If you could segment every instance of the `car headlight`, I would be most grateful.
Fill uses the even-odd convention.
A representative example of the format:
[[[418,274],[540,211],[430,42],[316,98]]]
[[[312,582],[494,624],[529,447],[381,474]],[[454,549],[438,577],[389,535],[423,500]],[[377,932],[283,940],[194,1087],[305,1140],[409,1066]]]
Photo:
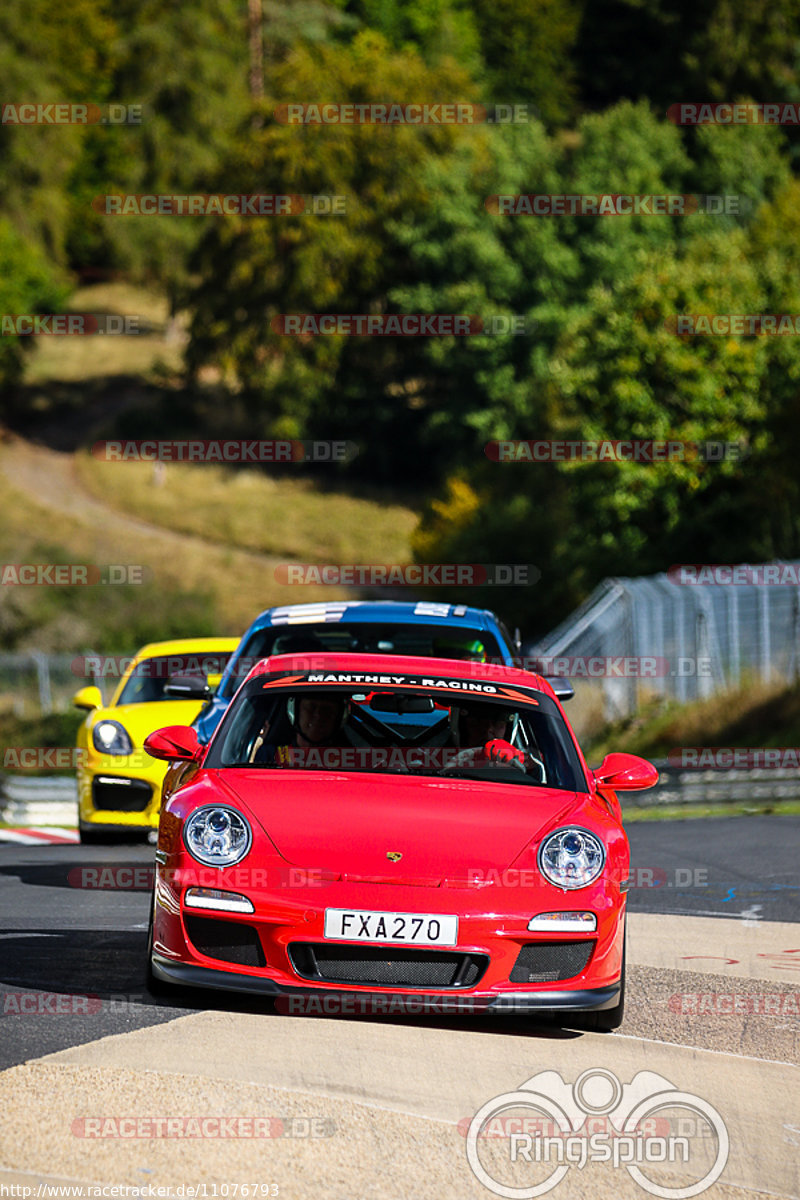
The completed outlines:
[[[605,849],[600,839],[593,833],[577,827],[569,827],[555,831],[546,837],[540,847],[538,856],[539,870],[549,882],[562,889],[578,889],[593,883],[602,872],[605,862]]]
[[[94,747],[101,753],[115,755],[130,755],[134,749],[131,739],[124,727],[119,722],[112,720],[101,720],[93,727],[92,736]]]
[[[184,824],[183,837],[186,848],[193,857],[203,864],[222,868],[236,864],[249,852],[253,834],[248,822],[237,810],[223,805],[210,805],[196,810]]]

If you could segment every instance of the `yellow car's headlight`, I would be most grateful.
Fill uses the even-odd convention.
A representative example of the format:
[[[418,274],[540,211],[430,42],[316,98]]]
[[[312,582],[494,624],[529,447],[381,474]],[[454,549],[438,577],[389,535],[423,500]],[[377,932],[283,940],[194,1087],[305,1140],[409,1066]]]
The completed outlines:
[[[131,739],[127,732],[119,722],[112,720],[101,720],[93,727],[92,736],[94,747],[101,753],[113,755],[130,755],[134,749]]]

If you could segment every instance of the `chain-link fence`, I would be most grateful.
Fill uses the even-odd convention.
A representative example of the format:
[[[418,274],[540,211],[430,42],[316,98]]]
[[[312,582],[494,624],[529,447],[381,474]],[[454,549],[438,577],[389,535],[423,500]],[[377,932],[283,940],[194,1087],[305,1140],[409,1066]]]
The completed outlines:
[[[65,711],[70,708],[72,697],[78,689],[90,683],[97,683],[107,699],[110,694],[109,681],[94,678],[85,671],[86,656],[80,658],[70,654],[47,654],[35,651],[0,654],[0,707],[20,717],[28,717],[56,711]]]
[[[789,582],[739,584],[723,582],[704,582],[701,569],[688,577],[698,582],[679,582],[664,573],[650,577],[608,579],[598,586],[585,603],[546,638],[525,647],[527,667],[539,664],[546,674],[568,676],[574,683],[586,680],[602,691],[604,718],[611,721],[635,712],[645,696],[663,696],[682,702],[700,699],[748,680],[792,682],[800,678],[800,587],[790,581],[800,579],[800,564],[779,564],[783,569],[772,572],[775,579]],[[766,568],[753,569],[749,574],[770,577]],[[720,579],[728,572],[718,569],[711,576]]]
[[[64,710],[69,707],[71,697],[83,684],[91,681],[77,678],[71,669],[74,656],[63,654],[48,654],[33,651],[0,654],[0,704],[5,711],[12,711],[15,715],[23,717]]]
[[[574,684],[588,682],[602,699],[603,719],[612,720],[634,713],[646,696],[658,695],[688,702],[752,679],[767,683],[800,679],[800,587],[790,582],[740,584],[702,581],[702,574],[696,572],[697,583],[677,583],[670,572],[649,577],[608,579],[599,585],[583,605],[543,640],[525,647],[525,665],[551,675],[567,676]],[[33,652],[0,655],[0,706],[21,716],[68,709],[74,692],[86,683],[97,681],[107,700],[118,679],[93,679],[84,666],[91,658]],[[774,573],[777,580],[800,579],[800,564],[793,563]],[[753,568],[751,573],[764,575],[766,568]]]

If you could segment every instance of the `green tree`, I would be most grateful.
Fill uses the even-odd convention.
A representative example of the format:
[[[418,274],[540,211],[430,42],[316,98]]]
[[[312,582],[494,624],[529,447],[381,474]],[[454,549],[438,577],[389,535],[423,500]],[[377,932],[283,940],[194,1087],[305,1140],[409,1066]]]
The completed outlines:
[[[111,48],[116,31],[102,0],[78,0],[66,7],[54,6],[46,0],[7,0],[0,10],[0,76],[3,80],[3,103],[11,105],[25,102],[43,104],[54,102],[101,103],[107,99],[110,84]],[[0,206],[25,239],[40,244],[55,261],[64,264],[67,259],[67,231],[71,216],[71,198],[67,183],[80,158],[88,130],[84,125],[0,124]]]
[[[24,241],[8,220],[0,217],[0,313],[7,317],[15,315],[57,312],[68,294],[66,278],[54,269],[37,245]],[[31,336],[15,337],[4,328],[0,334],[0,416],[8,417],[16,411],[15,385],[22,376],[25,354],[34,341]]]
[[[547,124],[564,124],[574,115],[576,94],[573,52],[578,34],[582,8],[580,0],[539,0],[534,5],[528,0],[472,0],[472,7],[480,37],[480,45],[485,67],[487,96],[498,102],[526,102],[533,104]]]
[[[369,467],[375,476],[415,451],[420,421],[412,396],[397,397],[393,385],[406,377],[401,364],[411,352],[404,339],[330,337],[296,338],[276,332],[272,323],[281,313],[377,313],[393,311],[388,292],[413,278],[414,270],[406,249],[391,232],[400,222],[412,222],[437,198],[423,178],[423,165],[431,158],[450,162],[456,146],[468,144],[478,130],[452,126],[392,127],[373,125],[287,126],[271,115],[262,129],[243,128],[220,171],[245,191],[344,196],[345,213],[337,214],[229,218],[213,221],[191,265],[198,283],[188,295],[192,318],[188,364],[194,374],[211,362],[238,390],[243,419],[261,431],[297,436],[369,437]],[[300,47],[271,73],[265,113],[291,101],[372,102],[465,99],[470,80],[455,66],[430,70],[416,52],[392,53],[380,35],[366,30],[347,46]]]

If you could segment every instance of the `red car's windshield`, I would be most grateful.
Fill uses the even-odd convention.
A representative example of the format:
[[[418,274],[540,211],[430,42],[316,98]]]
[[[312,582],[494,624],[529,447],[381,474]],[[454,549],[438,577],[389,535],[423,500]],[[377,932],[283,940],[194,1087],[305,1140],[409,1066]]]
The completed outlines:
[[[293,688],[262,674],[249,682],[234,701],[210,748],[205,767],[429,775],[522,785],[532,785],[586,792],[588,788],[572,738],[556,704],[541,692],[528,702],[516,688],[513,700],[502,694],[505,689],[488,686],[485,692],[478,691],[474,681],[450,680],[440,689],[404,683],[397,687],[309,685]]]

